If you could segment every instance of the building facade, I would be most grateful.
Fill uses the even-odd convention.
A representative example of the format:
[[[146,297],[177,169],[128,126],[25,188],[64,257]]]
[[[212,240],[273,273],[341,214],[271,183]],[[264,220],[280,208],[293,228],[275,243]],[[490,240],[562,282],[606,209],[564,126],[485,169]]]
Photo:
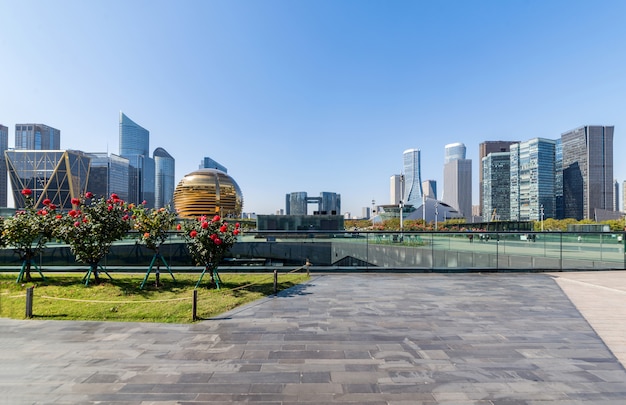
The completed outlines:
[[[51,127],[43,124],[16,124],[15,129],[15,150],[60,150],[60,130]]]
[[[286,215],[308,215],[308,204],[312,203],[317,204],[318,208],[312,213],[315,215],[341,215],[341,199],[340,194],[329,192],[322,192],[319,197],[308,197],[307,192],[293,192],[286,195]]]
[[[390,179],[390,204],[395,205],[399,205],[402,200],[404,193],[404,180],[403,175],[392,175]]]
[[[149,155],[149,131],[137,124],[128,117],[124,113],[120,112],[119,127],[119,135],[120,155],[129,160],[129,180],[128,201],[132,203],[141,203],[145,201],[147,207],[154,207],[155,201],[155,170],[154,161]]]
[[[7,207],[8,203],[8,177],[5,153],[8,149],[8,127],[0,125],[0,207]]]
[[[108,197],[113,193],[117,194],[119,198],[125,201],[128,200],[129,168],[129,160],[115,154],[99,153],[93,153],[89,155],[91,159],[91,164],[89,172],[88,191],[92,192],[95,197]]]
[[[472,161],[465,158],[466,152],[465,145],[461,143],[453,143],[445,146],[445,153],[444,174],[443,179],[444,187],[442,201],[457,209],[459,213],[469,221],[471,221],[472,215],[472,172],[471,167]]]
[[[565,218],[584,219],[595,219],[595,209],[612,210],[614,202],[613,175],[613,126],[583,126],[561,134],[563,161],[563,201]]]
[[[219,163],[213,159],[209,157],[204,157],[199,166],[200,169],[205,168],[215,169],[223,171],[225,173],[227,173],[227,168]]]
[[[479,164],[482,164],[482,159],[486,157],[489,153],[504,152],[510,152],[510,145],[515,143],[519,143],[519,141],[486,141],[479,144]],[[483,170],[479,170],[479,205],[480,209],[479,216],[483,215],[482,209],[483,193]]]
[[[528,141],[518,143],[510,146],[510,221],[537,221],[543,218],[556,218],[556,210],[555,176],[556,172],[556,141],[543,138],[535,138]]]
[[[87,190],[90,162],[90,156],[80,151],[69,150],[65,151],[61,150],[9,150],[5,152],[12,189],[13,198],[16,210],[25,208],[25,200],[21,192],[24,188],[32,190],[32,197],[37,207],[41,205],[44,199],[48,199],[60,209],[72,209],[71,199],[81,197]]]
[[[176,185],[175,182],[175,160],[165,149],[158,147],[153,153],[153,157],[155,164],[155,208],[164,208],[172,205],[173,196]]]
[[[506,221],[510,220],[510,152],[495,152],[489,154],[482,159],[483,183],[483,200],[481,203],[483,207],[481,211],[483,212],[482,220],[486,222],[495,220]]]
[[[435,180],[424,180],[422,183],[422,189],[425,197],[435,199],[437,199],[437,184]]]
[[[454,160],[461,160],[466,159],[466,146],[462,143],[454,143],[445,145],[444,150],[445,150],[444,163],[448,163]]]
[[[421,176],[421,152],[417,149],[408,149],[403,152],[404,188],[404,195],[402,199],[405,204],[409,204],[417,207],[422,204],[422,198],[423,194]]]

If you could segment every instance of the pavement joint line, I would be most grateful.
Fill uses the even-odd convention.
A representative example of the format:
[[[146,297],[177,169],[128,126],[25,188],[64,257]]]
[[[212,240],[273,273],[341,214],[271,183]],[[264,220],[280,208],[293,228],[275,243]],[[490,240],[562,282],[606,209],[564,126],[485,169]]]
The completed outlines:
[[[618,289],[608,287],[595,284],[578,280],[574,280],[569,278],[561,277],[556,277],[560,280],[562,280],[586,286],[592,287],[622,294],[626,295],[626,291]]]

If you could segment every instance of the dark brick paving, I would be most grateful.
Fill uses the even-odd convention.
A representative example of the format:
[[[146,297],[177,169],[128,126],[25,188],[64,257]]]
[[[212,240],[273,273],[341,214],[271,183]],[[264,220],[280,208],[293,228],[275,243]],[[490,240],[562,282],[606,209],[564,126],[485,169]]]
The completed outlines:
[[[263,404],[431,404],[626,404],[626,371],[548,274],[495,274],[343,275],[314,276],[310,282],[224,314],[218,318],[189,325],[138,324],[128,323],[0,320],[0,404],[222,404],[244,402]]]

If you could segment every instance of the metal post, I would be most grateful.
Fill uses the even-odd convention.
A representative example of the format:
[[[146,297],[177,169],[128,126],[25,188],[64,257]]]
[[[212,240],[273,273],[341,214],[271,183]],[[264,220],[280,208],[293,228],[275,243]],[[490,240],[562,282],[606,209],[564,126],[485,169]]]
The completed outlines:
[[[197,319],[197,290],[194,289],[193,291],[192,308],[192,321],[196,321]]]
[[[278,290],[278,273],[277,269],[274,269],[274,294],[277,294]]]
[[[26,291],[26,309],[25,314],[26,318],[32,318],[33,314],[32,308],[33,306],[33,295],[34,287],[28,287]]]

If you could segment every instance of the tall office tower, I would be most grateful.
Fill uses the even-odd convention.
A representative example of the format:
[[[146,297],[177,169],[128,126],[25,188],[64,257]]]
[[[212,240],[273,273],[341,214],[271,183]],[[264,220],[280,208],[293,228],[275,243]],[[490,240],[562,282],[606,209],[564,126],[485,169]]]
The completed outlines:
[[[472,217],[472,196],[471,159],[465,159],[465,145],[461,143],[453,143],[445,146],[445,153],[444,176],[443,178],[444,186],[442,201],[457,209],[461,215],[465,217],[468,222]]]
[[[493,220],[508,221],[510,217],[510,152],[492,152],[482,159],[483,183],[484,190],[482,194],[484,199],[481,203],[483,207],[481,211],[484,213],[483,217],[483,221],[495,221]]]
[[[453,143],[445,145],[445,153],[444,164],[450,162],[454,160],[461,160],[466,158],[466,146],[462,143]]]
[[[482,162],[482,159],[490,153],[501,152],[510,152],[510,145],[515,143],[519,143],[519,141],[486,141],[479,144],[479,166]],[[483,194],[483,171],[479,169],[479,206],[481,211],[479,216],[483,216],[482,208]]]
[[[8,148],[8,127],[0,125],[0,207],[7,207],[8,201],[8,177],[6,161],[5,152]]]
[[[176,185],[175,182],[175,159],[164,149],[159,147],[153,152],[153,156],[155,164],[155,208],[164,208],[169,206],[173,206],[173,196]]]
[[[471,159],[458,159],[450,162],[444,165],[444,178],[443,176],[444,187],[442,201],[458,210],[459,213],[469,221],[472,216],[472,183],[471,179],[472,175],[471,165],[472,163]]]
[[[129,182],[128,201],[132,203],[141,203],[146,200],[146,207],[154,207],[155,183],[155,172],[154,161],[149,155],[149,131],[140,126],[134,122],[120,111],[119,130],[120,155],[129,160]]]
[[[286,195],[286,215],[308,215],[308,198],[306,192],[293,192]]]
[[[528,141],[518,143],[510,146],[510,220],[517,221],[524,221],[541,220],[542,216],[546,218],[554,218],[556,210],[555,183],[555,157],[556,141],[543,138],[535,138]]]
[[[402,197],[404,193],[404,181],[403,175],[392,175],[390,179],[390,205],[399,205],[402,200]]]
[[[321,192],[319,199],[319,212],[329,215],[341,215],[341,195],[333,192]]]
[[[60,130],[48,126],[43,124],[16,124],[15,129],[15,150],[60,150]]]
[[[129,160],[114,154],[109,155],[106,153],[91,153],[91,166],[89,172],[88,186],[88,191],[92,192],[96,197],[108,197],[114,193],[118,195],[124,201],[128,200],[129,178]]]
[[[422,183],[422,188],[425,197],[433,199],[437,199],[437,192],[436,181],[434,180],[424,180]]]
[[[199,166],[200,169],[205,168],[210,168],[219,170],[225,172],[223,173],[227,173],[227,168],[216,161],[209,157],[204,157]]]
[[[614,126],[583,126],[562,134],[561,138],[563,150],[563,193],[565,218],[584,219],[595,219],[595,209],[611,210],[613,205],[613,142]]]
[[[421,206],[423,193],[421,187],[422,187],[421,176],[421,165],[420,150],[416,149],[408,149],[403,152],[404,183],[404,195],[402,199],[405,203],[417,207]]]
[[[613,211],[619,211],[619,182],[616,180],[614,180],[614,198]]]

